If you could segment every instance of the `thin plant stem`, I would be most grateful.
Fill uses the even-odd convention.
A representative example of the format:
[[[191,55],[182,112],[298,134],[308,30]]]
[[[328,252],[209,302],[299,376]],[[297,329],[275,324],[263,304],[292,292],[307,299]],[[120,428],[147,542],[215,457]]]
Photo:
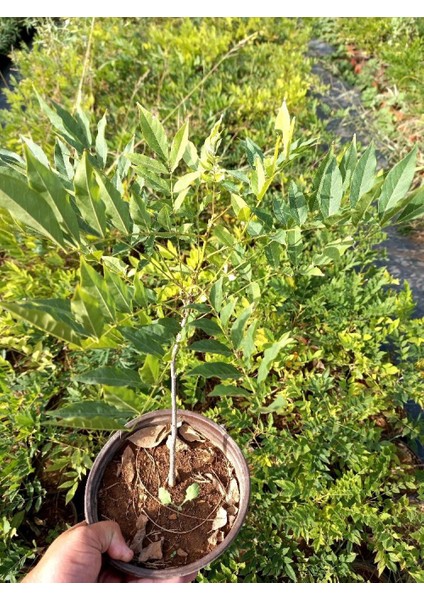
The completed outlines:
[[[89,36],[86,49],[83,66],[82,72],[78,88],[77,93],[74,110],[78,110],[81,106],[82,98],[82,92],[90,58],[91,49],[94,31],[95,17],[92,17]]]
[[[171,431],[169,439],[170,462],[169,465],[168,484],[170,487],[174,487],[176,482],[176,452],[177,430],[178,417],[177,404],[177,370],[176,365],[178,353],[182,337],[182,333],[187,322],[189,314],[189,309],[186,305],[190,303],[190,298],[183,310],[183,317],[180,326],[180,330],[176,337],[175,343],[172,349],[170,370],[171,376],[171,409],[172,413],[171,424]]]

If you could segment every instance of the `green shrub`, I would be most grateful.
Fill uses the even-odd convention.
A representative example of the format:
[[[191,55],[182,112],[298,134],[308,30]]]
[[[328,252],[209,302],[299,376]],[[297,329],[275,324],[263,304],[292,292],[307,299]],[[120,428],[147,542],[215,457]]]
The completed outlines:
[[[386,175],[377,174],[375,151],[371,146],[359,156],[354,142],[337,158],[332,151],[322,161],[308,189],[289,175],[303,144],[293,138],[293,122],[284,103],[274,124],[275,144],[267,151],[247,139],[241,164],[228,169],[220,151],[223,125],[219,120],[199,149],[190,141],[187,123],[169,138],[158,118],[141,106],[139,116],[142,139],[136,142],[139,154],[128,148],[109,168],[103,121],[93,131],[83,111],[72,116],[60,107],[42,106],[60,136],[53,164],[36,145],[25,143],[24,158],[4,153],[0,177],[0,205],[45,242],[48,251],[79,265],[76,282],[72,276],[50,295],[1,303],[14,317],[59,339],[72,354],[73,363],[59,377],[74,379],[56,407],[47,408],[46,426],[98,431],[122,427],[129,417],[154,408],[170,406],[169,353],[183,317],[187,316],[179,357],[179,405],[196,408],[222,423],[246,451],[252,474],[252,505],[247,525],[230,551],[200,577],[209,581],[360,581],[354,565],[358,557],[374,561],[379,571],[402,581],[422,581],[423,535],[423,483],[416,465],[403,463],[399,438],[421,435],[405,418],[404,405],[409,396],[422,403],[422,385],[415,371],[422,368],[422,322],[409,320],[413,305],[407,288],[401,293],[388,290],[395,282],[384,269],[375,268],[373,246],[382,239],[382,227],[417,217],[424,211],[423,190],[409,194],[415,168],[415,151],[409,154]],[[91,445],[72,460],[87,468]],[[80,466],[69,479],[70,499],[82,470]]]
[[[150,109],[155,107],[161,117],[167,119],[169,128],[175,132],[182,121],[189,116],[200,141],[220,114],[225,112],[228,125],[228,140],[247,131],[261,143],[267,127],[269,110],[276,110],[284,97],[293,111],[301,114],[305,106],[305,97],[311,81],[309,61],[304,57],[309,30],[298,27],[296,19],[221,18],[217,19],[139,19],[105,18],[101,19],[73,18],[62,23],[60,28],[50,21],[40,27],[31,51],[24,49],[12,55],[19,77],[19,84],[6,92],[11,111],[2,111],[0,118],[6,127],[0,133],[2,144],[13,150],[21,149],[20,135],[31,136],[51,156],[53,138],[48,120],[40,115],[34,87],[46,98],[59,102],[72,112],[80,102],[83,108],[92,111],[98,120],[107,109],[111,150],[122,150],[133,134],[137,120],[135,99]]]
[[[34,17],[27,17],[23,18],[13,17],[0,17],[0,55],[6,56],[15,48],[19,45],[24,33],[29,34],[27,33],[37,27],[42,19]]]

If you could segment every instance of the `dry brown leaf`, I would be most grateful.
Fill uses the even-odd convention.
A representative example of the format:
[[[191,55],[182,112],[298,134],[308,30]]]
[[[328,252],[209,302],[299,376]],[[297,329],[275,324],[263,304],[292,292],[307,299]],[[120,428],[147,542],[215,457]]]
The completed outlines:
[[[135,476],[134,459],[134,453],[130,446],[127,446],[124,451],[121,458],[121,475],[124,480],[127,484],[127,485],[131,485],[133,481]]]
[[[211,473],[206,473],[205,476],[207,478],[212,482],[214,488],[223,496],[227,495],[226,494],[225,488],[218,478]]]
[[[213,531],[219,529],[223,527],[227,524],[227,512],[221,505],[218,510],[216,515],[213,521],[211,529]]]
[[[206,438],[199,432],[193,428],[187,423],[183,422],[178,431],[181,436],[188,442],[204,442]]]
[[[230,527],[232,527],[236,518],[236,516],[234,515],[229,515],[228,518],[228,523]]]
[[[171,513],[168,517],[169,520],[173,521],[177,520],[177,514],[175,513]]]
[[[179,452],[188,450],[188,445],[182,440],[177,437],[176,442],[176,451]],[[171,437],[169,436],[167,440],[166,445],[168,449],[171,449]]]
[[[220,543],[224,540],[225,536],[223,531],[215,531],[208,537],[208,542],[211,546],[215,546]]]
[[[143,562],[155,560],[161,560],[163,557],[162,546],[163,542],[163,538],[150,544],[140,552],[138,559],[139,562]]]
[[[147,524],[149,520],[147,516],[145,514],[141,513],[136,522],[136,526],[137,530],[144,529],[145,529]]]
[[[238,512],[238,508],[235,506],[231,505],[227,507],[227,513],[232,516],[235,516]]]
[[[226,502],[230,505],[234,505],[239,504],[240,498],[239,487],[236,478],[232,478],[229,485],[228,491],[226,497]]]
[[[183,558],[187,557],[188,555],[189,554],[182,549],[183,548],[178,548],[176,552],[177,555]]]
[[[147,515],[141,514],[138,518],[136,523],[137,531],[131,543],[130,544],[130,548],[136,553],[142,552],[142,547],[146,534],[146,527],[148,520]]]
[[[159,445],[166,437],[169,433],[171,427],[167,425],[155,425],[157,426],[146,427],[139,430],[128,438],[129,441],[142,448],[153,448]]]

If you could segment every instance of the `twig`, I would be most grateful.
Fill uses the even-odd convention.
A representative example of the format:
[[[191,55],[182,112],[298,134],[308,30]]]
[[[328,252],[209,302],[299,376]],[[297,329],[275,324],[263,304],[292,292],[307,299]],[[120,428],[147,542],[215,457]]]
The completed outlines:
[[[171,373],[171,402],[172,408],[171,431],[169,439],[170,461],[168,479],[168,484],[170,487],[174,487],[176,482],[176,470],[175,466],[176,454],[177,428],[177,380],[176,361],[182,337],[182,332],[187,322],[189,314],[189,310],[185,304],[183,311],[183,317],[180,326],[180,330],[177,335],[175,343],[172,349],[170,369]],[[186,303],[189,304],[190,300]]]
[[[90,54],[93,36],[94,30],[95,17],[92,17],[90,31],[85,55],[81,77],[78,88],[75,104],[75,110],[80,108],[82,99],[82,91],[90,57]]]

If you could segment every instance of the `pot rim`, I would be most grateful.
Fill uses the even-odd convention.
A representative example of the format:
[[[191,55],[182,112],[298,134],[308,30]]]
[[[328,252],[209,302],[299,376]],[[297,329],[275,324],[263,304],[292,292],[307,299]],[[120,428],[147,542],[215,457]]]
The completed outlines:
[[[141,578],[167,579],[174,576],[192,575],[212,562],[227,550],[238,534],[247,514],[250,495],[250,476],[247,462],[239,447],[222,426],[198,413],[182,409],[177,412],[181,419],[185,419],[210,439],[210,429],[217,438],[209,441],[217,446],[216,440],[222,439],[222,447],[218,446],[234,467],[240,490],[240,501],[238,513],[230,531],[223,541],[208,554],[194,562],[186,565],[167,569],[151,569],[108,558],[109,563],[120,571]],[[125,429],[115,432],[101,449],[94,462],[87,480],[84,497],[84,511],[87,524],[92,524],[99,521],[97,510],[97,493],[106,467],[123,445],[127,438],[139,429],[154,424],[158,424],[165,419],[170,420],[171,412],[170,408],[149,412],[128,422]]]

